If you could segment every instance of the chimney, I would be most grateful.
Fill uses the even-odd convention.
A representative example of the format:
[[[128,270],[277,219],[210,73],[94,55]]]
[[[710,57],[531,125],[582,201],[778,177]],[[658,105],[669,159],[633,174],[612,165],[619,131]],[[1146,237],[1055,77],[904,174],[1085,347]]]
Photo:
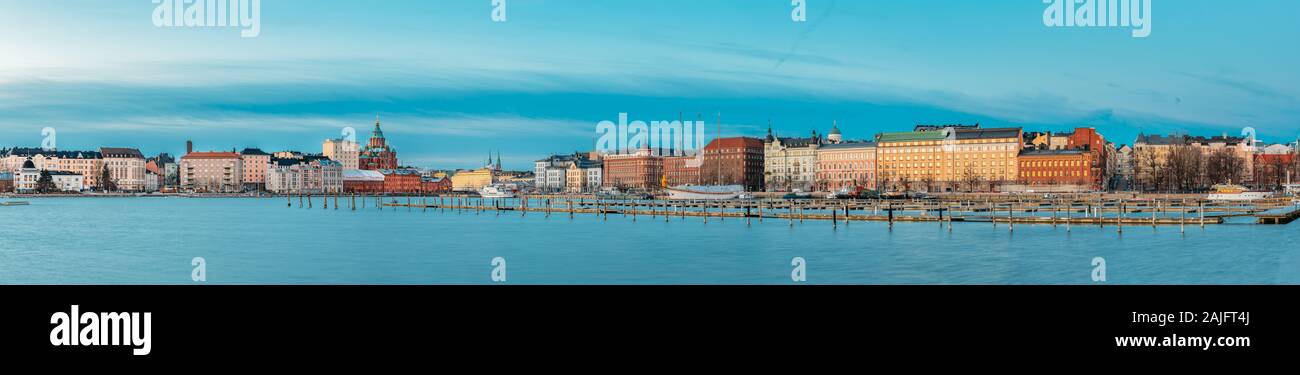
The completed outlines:
[[[186,145],[186,153],[187,155],[191,153],[192,153],[193,147],[192,140],[187,140]]]

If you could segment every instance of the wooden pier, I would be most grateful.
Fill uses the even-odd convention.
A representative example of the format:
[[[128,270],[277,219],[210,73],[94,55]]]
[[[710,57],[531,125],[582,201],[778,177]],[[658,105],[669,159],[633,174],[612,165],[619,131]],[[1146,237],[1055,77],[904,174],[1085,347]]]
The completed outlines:
[[[365,209],[368,202],[374,202],[373,209],[381,210],[385,208],[430,211],[517,213],[525,216],[529,213],[539,213],[549,217],[554,214],[610,216],[664,218],[702,218],[706,223],[710,219],[778,220],[790,222],[828,221],[834,224],[866,221],[885,222],[935,222],[972,222],[1008,225],[1012,231],[1015,224],[1065,226],[1079,225],[1114,226],[1121,232],[1125,226],[1176,226],[1222,224],[1228,219],[1238,217],[1253,217],[1258,224],[1287,224],[1300,218],[1300,206],[1287,199],[1270,199],[1251,202],[1217,202],[1185,196],[1135,197],[1088,195],[1072,197],[1042,198],[1030,196],[949,196],[930,199],[757,199],[715,201],[648,199],[613,199],[587,195],[529,195],[513,198],[484,198],[473,195],[403,196],[321,195],[321,207],[328,210],[332,199],[335,211],[346,205],[349,210]],[[286,197],[287,206],[293,207],[295,197],[299,208],[313,208],[313,196]]]

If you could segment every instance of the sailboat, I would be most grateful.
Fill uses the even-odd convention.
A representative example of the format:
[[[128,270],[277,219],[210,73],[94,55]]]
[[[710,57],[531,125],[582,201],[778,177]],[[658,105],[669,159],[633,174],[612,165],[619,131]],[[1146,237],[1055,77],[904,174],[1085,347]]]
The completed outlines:
[[[670,187],[665,187],[670,199],[687,200],[726,200],[735,199],[745,192],[745,187],[741,185],[694,185],[689,184]],[[721,116],[719,112],[717,123],[717,135],[714,140],[721,143]],[[722,182],[721,170],[718,167],[716,182]],[[701,161],[704,150],[699,150],[701,157]]]

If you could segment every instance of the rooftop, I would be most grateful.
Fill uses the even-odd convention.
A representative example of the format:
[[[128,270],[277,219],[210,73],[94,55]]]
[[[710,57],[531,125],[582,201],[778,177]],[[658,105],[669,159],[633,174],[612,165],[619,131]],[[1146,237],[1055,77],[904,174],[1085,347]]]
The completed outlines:
[[[111,157],[118,158],[136,158],[143,159],[144,157],[142,153],[138,149],[132,148],[101,147],[100,152],[105,158]]]
[[[915,131],[911,132],[893,132],[883,133],[879,136],[878,143],[884,143],[908,142],[919,141],[937,141],[945,139],[943,133],[939,131]]]
[[[182,160],[207,159],[238,159],[242,156],[233,152],[193,152],[182,157]]]
[[[851,141],[837,144],[824,145],[819,149],[824,150],[849,149],[855,149],[874,148],[878,145],[873,141]]]
[[[990,129],[958,129],[956,135],[958,140],[977,139],[1020,138],[1021,128],[992,128]]]

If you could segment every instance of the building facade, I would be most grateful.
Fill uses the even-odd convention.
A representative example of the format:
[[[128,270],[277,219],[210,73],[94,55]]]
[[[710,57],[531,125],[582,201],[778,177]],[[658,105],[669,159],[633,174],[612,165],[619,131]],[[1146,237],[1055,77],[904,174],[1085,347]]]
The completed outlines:
[[[259,191],[266,190],[268,168],[269,168],[272,159],[271,155],[257,148],[246,148],[240,153],[242,165],[242,182],[246,191]]]
[[[195,152],[183,156],[180,163],[181,186],[185,189],[198,192],[213,192],[230,193],[242,191],[243,159],[240,154],[232,152]]]
[[[814,130],[810,138],[784,138],[776,136],[769,127],[767,136],[764,141],[764,153],[763,157],[764,169],[764,187],[769,191],[790,191],[796,189],[810,191],[817,186],[816,176],[817,152],[824,142]]]
[[[1018,156],[1024,144],[1022,130],[1018,128],[990,128],[955,127],[948,129],[879,134],[877,141],[877,177],[882,188],[892,191],[995,191],[999,185],[1018,181]]]
[[[331,159],[341,164],[345,170],[352,170],[359,169],[360,161],[359,163],[360,147],[356,142],[345,139],[327,139],[322,144],[322,154]]]
[[[853,191],[859,188],[870,190],[876,190],[876,144],[872,142],[850,142],[826,145],[820,148],[817,154],[817,179],[820,184],[819,189],[827,191]]]
[[[343,170],[341,164],[323,156],[313,156],[300,159],[296,158],[272,159],[267,165],[265,181],[265,189],[270,192],[278,194],[335,194],[344,192],[343,179]]]
[[[766,146],[764,141],[757,138],[744,137],[716,138],[703,148],[703,162],[699,177],[699,185],[742,185],[746,191],[763,191],[765,183],[765,162]],[[838,129],[833,131],[838,135]]]
[[[476,192],[485,187],[495,183],[496,171],[490,167],[485,167],[474,170],[465,170],[457,171],[451,178],[452,190],[460,192]]]
[[[143,155],[138,149],[130,148],[123,148],[105,147],[100,150],[103,160],[103,165],[109,172],[109,178],[112,179],[118,190],[125,191],[143,191],[145,183],[145,159]]]
[[[61,171],[76,173],[83,176],[83,190],[91,190],[99,187],[99,181],[104,169],[103,159],[99,152],[89,151],[48,151],[37,148],[14,148],[6,150],[0,150],[0,171],[13,172],[21,168],[25,161],[30,158],[39,170]]]
[[[1101,180],[1093,166],[1095,159],[1091,151],[1086,151],[1082,149],[1061,149],[1049,150],[1024,150],[1020,153],[1018,170],[1020,183],[1029,187],[1044,186],[1051,186],[1072,191],[1093,191],[1101,189]]]
[[[565,171],[566,187],[565,191],[569,193],[591,193],[599,191],[601,187],[601,179],[603,172],[603,161],[597,160],[579,159],[570,164],[569,168]]]
[[[604,158],[602,186],[616,188],[624,190],[649,191],[657,191],[662,189],[663,181],[663,158],[656,156],[648,146],[644,146],[631,154],[606,155]]]

